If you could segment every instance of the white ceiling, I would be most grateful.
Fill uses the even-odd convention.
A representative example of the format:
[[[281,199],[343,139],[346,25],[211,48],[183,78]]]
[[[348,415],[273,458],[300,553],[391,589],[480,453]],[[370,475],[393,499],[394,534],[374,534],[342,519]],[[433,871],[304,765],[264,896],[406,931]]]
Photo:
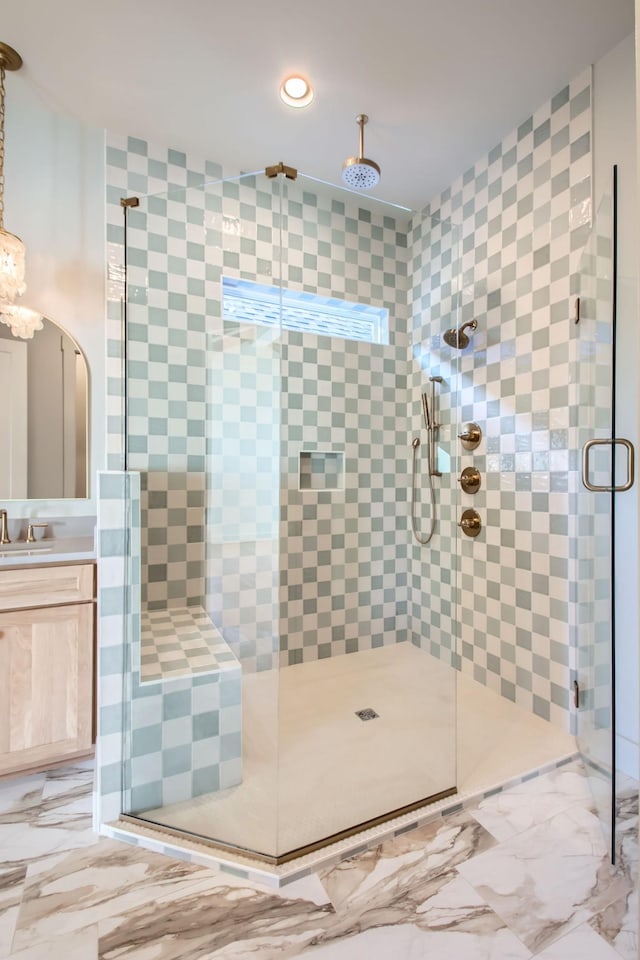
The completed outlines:
[[[422,206],[583,69],[606,53],[633,30],[633,0],[357,0],[286,3],[278,0],[81,0],[2,0],[0,39],[17,49],[25,62],[21,72],[7,77],[7,110],[11,109],[11,83],[25,83],[49,106],[115,132],[130,134],[224,163],[227,172],[252,171],[281,160],[312,176],[338,183],[343,159],[358,152],[357,113],[368,113],[364,153],[382,166],[382,179],[374,195],[413,208]],[[306,74],[317,90],[311,107],[297,111],[284,106],[277,95],[281,78],[296,70]]]

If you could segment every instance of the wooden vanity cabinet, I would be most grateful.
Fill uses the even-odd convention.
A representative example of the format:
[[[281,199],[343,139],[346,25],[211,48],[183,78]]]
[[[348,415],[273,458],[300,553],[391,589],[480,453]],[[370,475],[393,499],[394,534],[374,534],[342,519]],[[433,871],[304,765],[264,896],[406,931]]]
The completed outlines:
[[[95,567],[92,562],[16,569],[0,569],[0,775],[44,767],[65,760],[89,754],[92,750],[93,716],[95,609]]]

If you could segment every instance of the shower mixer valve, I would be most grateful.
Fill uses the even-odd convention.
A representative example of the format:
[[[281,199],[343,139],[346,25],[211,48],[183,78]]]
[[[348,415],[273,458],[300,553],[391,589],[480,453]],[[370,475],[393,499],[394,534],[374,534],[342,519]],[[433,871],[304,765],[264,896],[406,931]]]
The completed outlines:
[[[481,441],[482,437],[482,432],[480,427],[475,422],[468,422],[463,424],[462,431],[458,433],[458,437],[464,450],[473,450],[477,448]]]
[[[474,509],[466,509],[463,513],[458,525],[466,536],[471,537],[476,537],[480,532],[482,524],[480,516]]]
[[[481,483],[481,474],[475,467],[466,467],[462,472],[458,479],[462,488],[465,493],[475,494],[480,489]]]

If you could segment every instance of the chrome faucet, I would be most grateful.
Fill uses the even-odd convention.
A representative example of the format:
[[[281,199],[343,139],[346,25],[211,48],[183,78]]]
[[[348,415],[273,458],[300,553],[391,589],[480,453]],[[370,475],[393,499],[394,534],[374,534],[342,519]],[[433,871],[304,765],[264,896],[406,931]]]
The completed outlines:
[[[8,532],[8,523],[7,512],[5,508],[0,511],[0,544],[7,544],[11,542]]]

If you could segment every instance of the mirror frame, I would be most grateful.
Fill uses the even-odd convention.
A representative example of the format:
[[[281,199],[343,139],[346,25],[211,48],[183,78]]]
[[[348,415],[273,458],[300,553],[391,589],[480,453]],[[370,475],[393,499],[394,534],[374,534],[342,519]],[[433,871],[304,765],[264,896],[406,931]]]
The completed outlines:
[[[84,486],[84,495],[34,497],[30,496],[22,497],[0,497],[1,503],[30,502],[41,502],[49,500],[56,501],[82,501],[91,499],[90,482],[91,441],[90,398],[91,380],[89,364],[85,353],[75,336],[68,331],[63,325],[49,316],[42,314],[43,321],[49,323],[69,339],[77,355],[81,356],[84,362],[86,385],[84,400],[82,410],[85,428],[85,461],[83,474]],[[21,339],[12,337],[2,339],[17,340]],[[28,478],[27,474],[27,493],[29,493]],[[33,338],[38,336],[37,330]],[[28,345],[30,340],[24,341]]]

